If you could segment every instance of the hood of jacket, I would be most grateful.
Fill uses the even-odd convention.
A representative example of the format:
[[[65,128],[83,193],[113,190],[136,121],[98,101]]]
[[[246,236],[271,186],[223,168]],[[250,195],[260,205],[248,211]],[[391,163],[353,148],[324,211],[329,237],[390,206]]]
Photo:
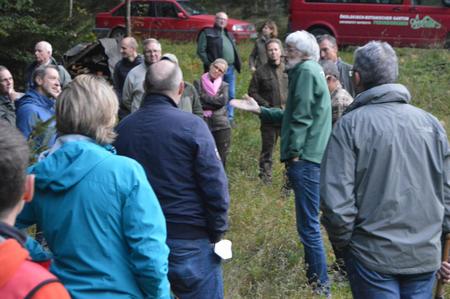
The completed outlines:
[[[46,110],[54,110],[55,100],[52,99],[47,97],[46,96],[41,94],[34,89],[29,89],[31,90],[27,91],[25,95],[15,102],[16,109],[24,105],[31,104],[44,108]]]
[[[101,146],[89,140],[82,140],[78,141],[71,141],[63,143],[58,149],[44,159],[29,168],[29,172],[35,174],[35,187],[40,190],[50,190],[54,192],[58,192],[66,190],[79,182],[100,163],[106,159],[112,154],[113,150],[111,146]]]
[[[363,106],[371,104],[377,104],[393,102],[410,103],[411,97],[410,93],[404,85],[400,84],[383,84],[369,89],[364,91],[356,96],[354,101],[347,109],[344,114]]]

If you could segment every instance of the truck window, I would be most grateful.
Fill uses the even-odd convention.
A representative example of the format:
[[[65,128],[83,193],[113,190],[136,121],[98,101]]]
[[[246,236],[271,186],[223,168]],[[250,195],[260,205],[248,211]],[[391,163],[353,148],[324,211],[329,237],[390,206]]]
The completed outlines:
[[[413,1],[414,5],[423,6],[441,7],[443,7],[442,1],[440,0],[415,0]]]

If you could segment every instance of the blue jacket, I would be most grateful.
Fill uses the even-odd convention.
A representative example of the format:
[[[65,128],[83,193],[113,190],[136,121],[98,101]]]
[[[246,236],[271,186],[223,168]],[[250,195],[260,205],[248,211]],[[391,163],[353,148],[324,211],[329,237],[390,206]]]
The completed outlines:
[[[18,227],[26,227],[37,223],[42,229],[54,257],[51,270],[63,283],[74,298],[170,298],[170,289],[167,277],[169,248],[165,245],[166,231],[164,217],[155,195],[146,178],[142,167],[134,160],[118,156],[93,142],[86,140],[66,142],[58,150],[30,168],[30,172],[36,175],[34,200],[26,206],[15,222]]]
[[[157,195],[162,207],[167,222],[168,238],[183,239],[189,239],[208,238],[213,242],[219,239],[227,229],[227,213],[229,205],[229,196],[226,175],[216,149],[213,137],[204,121],[191,113],[181,111],[171,99],[165,96],[156,94],[150,94],[144,98],[141,108],[124,119],[117,127],[118,136],[115,145],[119,154],[134,158],[143,165],[149,180]]]
[[[41,94],[34,89],[30,89],[22,98],[15,102],[16,108],[16,126],[22,133],[26,139],[28,139],[38,120],[44,122],[55,116],[55,100],[47,97]],[[54,120],[50,125],[45,135],[46,136],[40,136],[39,146],[44,141],[50,146],[54,143],[56,134],[55,125]]]

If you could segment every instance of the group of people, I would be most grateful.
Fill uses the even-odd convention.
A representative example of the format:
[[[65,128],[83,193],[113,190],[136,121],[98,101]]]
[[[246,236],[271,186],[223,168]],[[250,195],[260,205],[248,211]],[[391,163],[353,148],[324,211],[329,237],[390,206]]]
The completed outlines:
[[[394,49],[385,42],[371,42],[355,50],[353,66],[339,59],[336,39],[329,35],[316,37],[303,30],[287,35],[285,46],[277,37],[276,23],[269,21],[264,23],[248,64],[253,73],[248,92],[242,100],[234,99],[235,70],[240,71],[241,63],[232,35],[226,31],[227,15],[222,12],[216,14],[215,24],[201,33],[198,40],[198,53],[204,65],[204,74],[192,84],[185,81],[176,56],[169,53],[162,55],[161,44],[154,38],[143,40],[143,57],[137,53],[137,41],[131,37],[124,38],[120,43],[122,58],[115,68],[112,88],[103,78],[82,74],[72,80],[66,70],[52,59],[50,43],[40,41],[35,48],[36,61],[27,72],[28,89],[24,95],[15,91],[11,72],[0,66],[0,168],[0,256],[5,270],[0,275],[0,293],[15,298],[162,298],[223,298],[223,282],[219,247],[228,227],[229,192],[225,169],[234,118],[233,107],[259,114],[261,121],[262,147],[259,164],[261,181],[270,185],[272,178],[272,153],[279,136],[281,160],[286,166],[287,176],[294,192],[297,228],[303,247],[308,280],[315,294],[332,297],[320,224],[325,226],[337,259],[345,268],[354,298],[430,298],[437,270],[444,282],[450,280],[450,263],[441,262],[441,236],[450,230],[450,155],[446,133],[439,121],[428,113],[409,104],[411,97],[406,87],[398,83],[398,61]],[[38,161],[26,170],[30,153],[25,139],[32,139],[48,148],[37,157]],[[24,234],[23,230],[35,224],[42,232],[50,253]],[[32,135],[39,121],[48,123],[45,137]],[[51,258],[50,273],[30,261],[28,256],[44,265]]]

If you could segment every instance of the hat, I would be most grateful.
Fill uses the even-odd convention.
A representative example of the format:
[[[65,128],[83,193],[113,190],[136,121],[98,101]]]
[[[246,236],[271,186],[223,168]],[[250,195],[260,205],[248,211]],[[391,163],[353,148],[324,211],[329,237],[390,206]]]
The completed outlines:
[[[162,55],[161,60],[168,60],[172,62],[177,64],[178,66],[178,60],[176,56],[174,54],[170,53],[164,53],[166,54]]]
[[[330,75],[333,76],[339,80],[340,78],[340,76],[336,63],[330,60],[321,60],[320,63],[326,76]]]

